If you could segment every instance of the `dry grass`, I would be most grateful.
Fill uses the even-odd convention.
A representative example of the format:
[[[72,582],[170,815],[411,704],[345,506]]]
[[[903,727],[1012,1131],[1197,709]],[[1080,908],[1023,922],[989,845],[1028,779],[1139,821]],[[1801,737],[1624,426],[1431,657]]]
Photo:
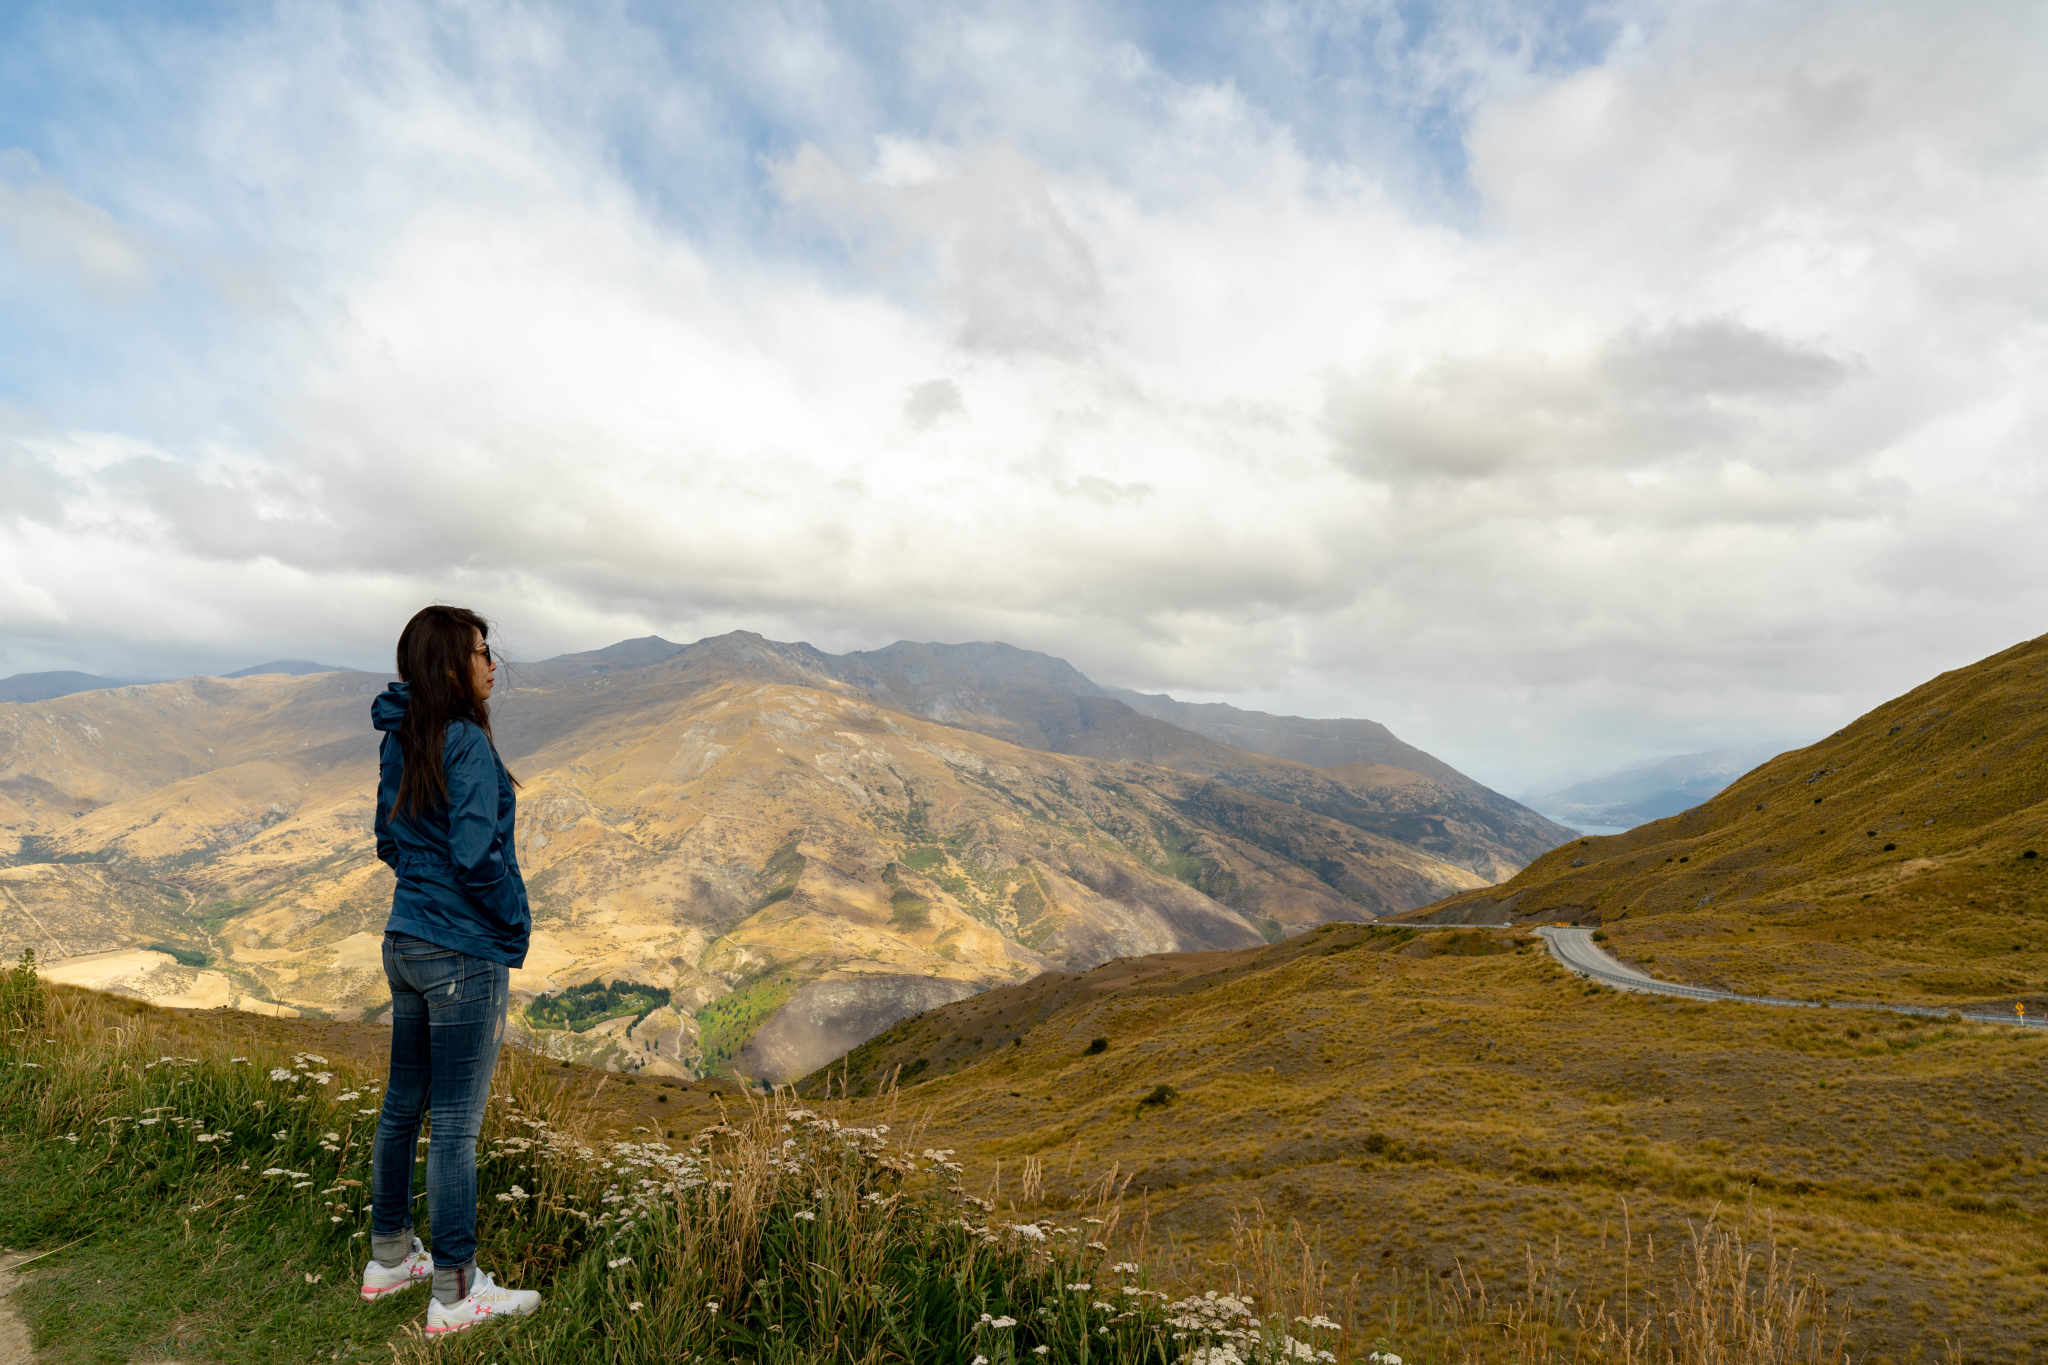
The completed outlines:
[[[1859,718],[1819,743],[1776,757],[1694,810],[1610,837],[1579,840],[1547,853],[1502,885],[1449,898],[1407,917],[1435,920],[1604,923],[1615,951],[1670,979],[1749,993],[2011,1010],[2048,1011],[2048,712],[2038,700],[2048,667],[2047,636],[1937,678]]]
[[[2048,1167],[2035,1128],[2048,1108],[2048,1038],[2011,1029],[1841,1011],[1781,1011],[1623,996],[1576,981],[1535,950],[1479,956],[1405,956],[1422,941],[1386,930],[1338,927],[1248,953],[1150,958],[988,993],[900,1025],[832,1070],[832,1093],[853,1092],[845,1113],[869,1112],[863,1089],[924,1057],[929,1081],[907,1089],[959,1144],[979,1179],[1038,1160],[1053,1202],[1113,1163],[1129,1176],[1134,1215],[1191,1276],[1230,1277],[1243,1258],[1231,1248],[1232,1212],[1261,1206],[1304,1227],[1338,1285],[1355,1281],[1362,1315],[1463,1271],[1499,1306],[1518,1297],[1532,1244],[1574,1304],[1624,1303],[1623,1227],[1667,1257],[1725,1208],[1743,1208],[1824,1281],[1852,1324],[1849,1348],[1859,1361],[1936,1360],[1948,1338],[1967,1341],[1972,1359],[2026,1361],[2048,1347]],[[1179,1092],[1167,1105],[1137,1103],[1161,1083]]]
[[[63,1307],[88,1285],[146,1273],[121,1258],[140,1249],[192,1276],[196,1310],[174,1315],[191,1349],[231,1360],[391,1355],[418,1362],[678,1359],[692,1352],[757,1361],[1032,1359],[1031,1344],[1052,1346],[1054,1360],[1179,1360],[1207,1342],[1205,1365],[1282,1357],[1286,1335],[1354,1361],[1383,1346],[1417,1365],[1581,1361],[1633,1365],[1815,1365],[1840,1359],[1841,1306],[1779,1246],[1782,1233],[1760,1220],[1755,1243],[1713,1221],[1686,1241],[1626,1221],[1587,1266],[1554,1241],[1548,1258],[1523,1258],[1515,1287],[1475,1260],[1452,1258],[1443,1277],[1410,1266],[1386,1289],[1344,1269],[1311,1221],[1243,1200],[1213,1242],[1187,1235],[1162,1192],[1133,1192],[1141,1170],[1108,1165],[1089,1177],[1058,1156],[1028,1154],[984,1163],[971,1199],[925,1145],[934,1119],[918,1090],[828,1106],[847,1128],[804,1117],[787,1096],[745,1106],[683,1143],[605,1136],[621,1117],[603,1101],[647,1089],[609,1085],[593,1100],[580,1076],[544,1059],[507,1052],[482,1151],[484,1258],[510,1282],[543,1287],[550,1309],[529,1325],[428,1346],[407,1321],[423,1304],[376,1314],[352,1303],[361,1210],[333,1225],[329,1201],[270,1185],[255,1204],[231,1199],[263,1183],[228,1152],[197,1154],[189,1141],[123,1140],[86,1166],[76,1145],[48,1141],[92,1118],[154,1109],[167,1082],[183,1110],[223,1107],[205,1126],[254,1132],[224,1113],[273,1089],[261,1073],[288,1051],[230,1064],[233,1019],[181,1016],[84,991],[50,990],[32,1055],[17,1039],[8,1059],[43,1065],[0,1069],[8,1149],[43,1152],[42,1197],[119,1172],[125,1207],[97,1211],[140,1227],[157,1218],[175,1245],[202,1247],[205,1272],[132,1229],[89,1262],[82,1247],[39,1263],[44,1279],[27,1292],[31,1315],[45,1331],[77,1331]],[[335,1064],[335,1084],[282,1086],[306,1094],[286,1151],[327,1186],[361,1162],[353,1134],[326,1151],[313,1139],[346,1119],[328,1096],[364,1082]],[[83,1203],[58,1198],[65,1212],[29,1240],[56,1247],[78,1235]],[[322,1036],[313,1022],[265,1021],[273,1047]],[[145,1067],[171,1045],[196,1060],[176,1071]],[[1123,1321],[1085,1306],[1096,1301],[1150,1306]],[[245,1300],[265,1316],[262,1341],[235,1318]],[[974,1328],[982,1311],[1019,1320],[1015,1329]],[[1053,1233],[1045,1241],[1004,1230],[1028,1222]]]

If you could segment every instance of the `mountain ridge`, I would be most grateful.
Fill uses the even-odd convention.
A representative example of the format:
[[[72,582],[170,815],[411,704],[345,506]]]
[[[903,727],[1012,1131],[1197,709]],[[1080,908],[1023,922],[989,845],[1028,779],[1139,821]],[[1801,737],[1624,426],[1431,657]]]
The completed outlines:
[[[1461,837],[1451,821],[1386,809],[1315,769],[1228,748],[1100,699],[1032,689],[1057,661],[1005,692],[1001,654],[972,688],[933,676],[930,650],[844,662],[810,648],[739,633],[680,647],[646,639],[512,674],[495,710],[498,745],[523,783],[517,841],[536,912],[533,958],[514,981],[522,996],[598,978],[665,988],[673,1004],[576,1034],[528,1029],[529,1044],[626,1070],[731,1067],[769,1077],[798,1074],[899,1016],[1056,966],[1071,970],[1132,953],[1250,946],[1334,919],[1367,920],[1488,880],[1422,846]],[[139,685],[0,710],[0,886],[6,897],[0,950],[61,945],[71,970],[165,1001],[353,1015],[382,1001],[377,947],[391,883],[369,840],[376,743],[364,712],[383,675],[334,672]],[[891,708],[867,689],[917,701],[952,698],[955,725]],[[1027,737],[1093,753],[1019,746],[1028,702],[1047,708]],[[1177,768],[1116,756],[1138,746]]]

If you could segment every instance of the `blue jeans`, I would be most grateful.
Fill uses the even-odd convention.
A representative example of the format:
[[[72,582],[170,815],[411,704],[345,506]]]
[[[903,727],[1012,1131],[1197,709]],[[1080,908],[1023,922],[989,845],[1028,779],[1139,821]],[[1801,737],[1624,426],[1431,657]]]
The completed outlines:
[[[423,1115],[431,1109],[433,1120],[426,1167],[426,1191],[435,1266],[464,1267],[475,1259],[477,1207],[476,1145],[502,1040],[509,999],[508,967],[389,931],[383,940],[383,960],[393,999],[390,1074],[372,1152],[372,1233],[384,1237],[412,1229],[412,1187],[418,1135]]]

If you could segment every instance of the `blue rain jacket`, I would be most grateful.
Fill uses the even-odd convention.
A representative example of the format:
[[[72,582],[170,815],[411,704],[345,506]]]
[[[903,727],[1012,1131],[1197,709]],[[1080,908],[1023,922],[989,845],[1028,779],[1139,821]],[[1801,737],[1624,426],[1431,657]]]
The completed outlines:
[[[375,822],[378,856],[395,870],[398,879],[387,929],[514,968],[522,967],[528,948],[531,921],[527,895],[514,851],[515,793],[508,773],[482,728],[470,721],[453,721],[446,728],[443,758],[448,800],[406,818],[394,814],[403,766],[403,753],[397,734],[409,702],[409,684],[395,681],[372,702],[373,726],[383,733]]]

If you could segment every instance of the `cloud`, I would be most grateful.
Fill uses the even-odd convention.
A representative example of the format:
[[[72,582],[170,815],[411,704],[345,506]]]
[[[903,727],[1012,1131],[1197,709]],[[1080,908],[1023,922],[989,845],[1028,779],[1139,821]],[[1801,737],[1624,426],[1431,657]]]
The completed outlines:
[[[28,269],[59,271],[72,278],[97,300],[117,301],[149,292],[154,280],[153,253],[142,238],[103,209],[77,198],[44,172],[34,156],[20,148],[0,150],[0,239]]]
[[[855,175],[809,144],[769,170],[784,203],[831,229],[880,275],[925,284],[951,322],[953,343],[968,353],[1076,355],[1095,342],[1102,285],[1090,248],[1056,197],[1043,170],[1009,146],[997,145],[961,154],[882,137],[867,175]]]
[[[1329,421],[1347,464],[1363,475],[1399,483],[1419,479],[1465,480],[1548,470],[1649,470],[1701,458],[1718,463],[1751,458],[1758,442],[1798,418],[1793,405],[1822,399],[1855,371],[1853,366],[1827,353],[1725,317],[1634,325],[1583,354],[1437,356],[1420,365],[1390,360],[1384,369],[1331,377],[1327,396]]]
[[[530,656],[656,631],[676,639],[740,626],[844,649],[909,638],[999,638],[1064,654],[1102,680],[1311,714],[1367,714],[1505,789],[1549,769],[1815,732],[1922,678],[2034,632],[2048,579],[2031,527],[2043,512],[2048,179],[2035,158],[2048,108],[2020,53],[2039,16],[1824,2],[1768,14],[1705,4],[1547,18],[1520,7],[1268,8],[1260,25],[1206,18],[1163,41],[1140,12],[993,5],[842,16],[754,9],[651,20],[534,5],[292,7],[95,65],[90,45],[46,54],[76,89],[136,89],[129,125],[76,118],[0,180],[3,240],[110,299],[181,289],[178,309],[60,312],[49,327],[103,343],[15,381],[0,434],[0,670],[71,666],[129,675],[292,655],[381,664],[395,623],[431,597],[475,602]],[[124,150],[144,111],[171,155]]]

